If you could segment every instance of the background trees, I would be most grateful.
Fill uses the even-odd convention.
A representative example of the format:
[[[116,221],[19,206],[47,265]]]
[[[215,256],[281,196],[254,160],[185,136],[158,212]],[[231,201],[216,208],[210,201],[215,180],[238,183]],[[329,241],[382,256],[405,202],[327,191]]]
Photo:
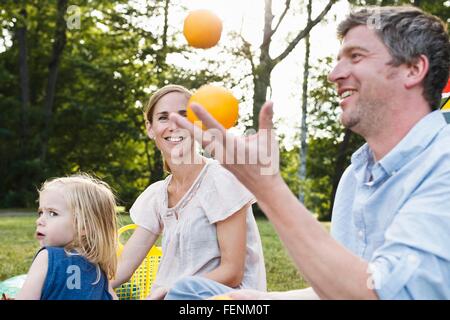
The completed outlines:
[[[169,82],[174,82],[193,88],[207,82],[221,80],[227,76],[203,70],[195,72],[175,67],[166,63],[167,52],[182,52],[190,49],[173,43],[174,35],[169,32],[167,18],[170,9],[179,4],[175,1],[147,1],[144,7],[136,5],[135,1],[96,1],[94,7],[91,1],[78,1],[76,11],[69,11],[67,0],[51,1],[34,0],[20,2],[19,7],[14,0],[3,2],[0,11],[3,43],[12,42],[0,54],[0,178],[0,207],[31,207],[35,205],[36,189],[45,179],[76,172],[80,170],[95,174],[112,185],[124,205],[129,206],[140,192],[151,182],[162,178],[163,172],[159,154],[144,135],[141,109],[152,90]],[[141,22],[150,20],[162,28],[150,28],[143,26]],[[79,27],[71,19],[71,14],[80,12]],[[76,25],[71,30],[68,21]]]
[[[170,55],[179,54],[187,59],[195,53],[178,40],[181,26],[172,26],[169,19],[177,14],[187,14],[182,0],[132,1],[80,0],[74,8],[68,0],[45,1],[41,0],[5,0],[0,3],[0,207],[33,207],[37,196],[36,189],[45,179],[81,171],[91,172],[110,183],[116,191],[122,204],[128,207],[146,186],[164,177],[160,153],[145,135],[141,110],[153,90],[167,83],[178,83],[193,89],[213,81],[242,90],[241,103],[249,102],[251,109],[241,120],[240,127],[257,127],[257,115],[271,85],[271,73],[295,48],[303,44],[314,27],[329,17],[330,10],[337,1],[333,0],[293,2],[286,0],[281,10],[274,14],[272,0],[260,1],[264,7],[261,31],[261,43],[254,45],[237,33],[222,49],[227,56],[220,61],[206,61],[203,68],[197,66],[181,67],[169,62]],[[304,95],[293,107],[304,120],[302,127],[288,128],[296,132],[296,145],[288,146],[280,133],[282,175],[294,193],[303,192],[305,205],[324,220],[329,220],[337,183],[353,152],[363,143],[362,139],[343,129],[338,122],[336,92],[326,77],[335,61],[331,57],[319,60],[312,57],[299,74],[298,96]],[[371,4],[392,5],[410,3],[439,16],[447,22],[450,16],[450,7],[442,1],[400,0],[349,0],[352,5]],[[273,53],[274,38],[280,36],[281,27],[304,12],[311,12],[308,3],[316,8],[300,29],[294,28],[277,55]],[[301,177],[297,176],[302,162],[303,166]],[[300,157],[301,140],[304,147]]]

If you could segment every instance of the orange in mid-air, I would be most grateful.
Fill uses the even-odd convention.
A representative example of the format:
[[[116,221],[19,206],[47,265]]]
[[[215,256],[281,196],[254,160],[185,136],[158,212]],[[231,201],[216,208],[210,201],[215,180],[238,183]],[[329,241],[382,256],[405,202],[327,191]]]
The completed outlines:
[[[210,48],[216,45],[220,39],[222,30],[222,22],[218,16],[208,10],[196,10],[190,12],[184,21],[183,33],[185,37],[188,42],[192,47],[205,49]]]
[[[194,123],[199,120],[190,107],[193,102],[197,103],[204,107],[219,123],[227,129],[235,125],[238,117],[238,101],[231,92],[224,88],[211,85],[205,85],[198,89],[191,97],[188,102],[187,115],[188,120]]]

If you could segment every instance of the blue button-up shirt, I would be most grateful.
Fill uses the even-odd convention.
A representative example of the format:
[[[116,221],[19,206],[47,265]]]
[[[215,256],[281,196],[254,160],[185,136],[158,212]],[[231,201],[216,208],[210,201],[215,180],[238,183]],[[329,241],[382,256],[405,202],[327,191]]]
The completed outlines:
[[[355,254],[369,262],[370,275],[368,285],[372,284],[380,299],[450,299],[450,129],[440,111],[434,111],[419,121],[401,141],[386,155],[376,163],[367,143],[352,155],[351,164],[343,174],[336,195],[332,218],[331,233],[333,237]]]

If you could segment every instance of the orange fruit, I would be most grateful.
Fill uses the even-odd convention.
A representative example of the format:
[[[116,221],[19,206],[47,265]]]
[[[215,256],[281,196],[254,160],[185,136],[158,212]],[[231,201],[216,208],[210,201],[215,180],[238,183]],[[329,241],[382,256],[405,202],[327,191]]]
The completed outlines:
[[[188,102],[187,115],[188,120],[194,123],[199,120],[190,107],[191,103],[195,102],[202,106],[221,124],[227,129],[231,127],[236,123],[238,116],[238,101],[231,92],[224,88],[210,85],[205,85],[196,91],[191,97]]]
[[[220,39],[222,30],[222,22],[219,17],[210,11],[206,10],[196,10],[190,12],[187,16],[184,21],[183,33],[186,39],[190,45],[196,48],[200,48],[205,49],[210,48],[216,45]]]

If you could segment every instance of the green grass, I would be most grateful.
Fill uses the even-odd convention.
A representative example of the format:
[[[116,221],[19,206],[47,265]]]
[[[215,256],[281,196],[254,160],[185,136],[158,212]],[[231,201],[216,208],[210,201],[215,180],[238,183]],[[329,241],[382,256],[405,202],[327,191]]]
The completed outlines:
[[[0,219],[0,281],[15,275],[26,273],[32,261],[34,255],[39,246],[36,240],[34,239],[35,225],[34,221],[37,217],[33,216],[26,216],[6,217],[2,216]]]
[[[29,214],[22,214],[15,216],[0,216],[0,281],[18,275],[26,273],[39,246],[37,242],[34,238],[36,216]],[[257,219],[263,247],[267,276],[267,282],[268,290],[273,291],[289,290],[303,288],[307,286],[307,284],[300,274],[299,274],[270,223],[265,219]],[[119,215],[119,227],[131,223],[129,216],[125,215]],[[127,235],[125,235],[122,241],[126,241]]]

